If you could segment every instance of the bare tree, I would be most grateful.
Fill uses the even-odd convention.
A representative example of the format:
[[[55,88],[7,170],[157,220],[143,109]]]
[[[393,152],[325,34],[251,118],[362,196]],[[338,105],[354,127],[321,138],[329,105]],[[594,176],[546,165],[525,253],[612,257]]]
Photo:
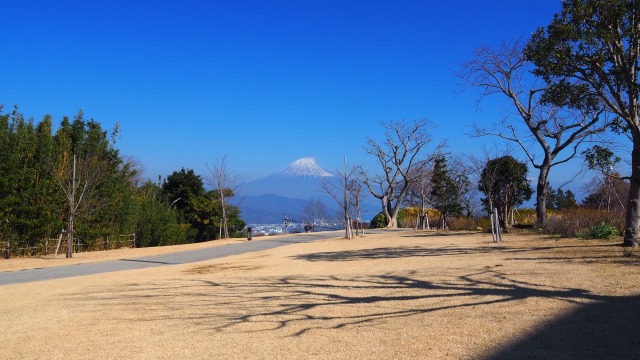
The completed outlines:
[[[80,217],[97,211],[107,205],[108,199],[98,195],[100,188],[114,167],[121,165],[119,157],[113,147],[119,132],[119,124],[115,125],[109,137],[101,128],[100,124],[92,120],[85,122],[83,111],[80,110],[71,124],[65,116],[55,136],[60,151],[50,160],[48,165],[53,177],[65,196],[68,208],[67,229],[67,242],[66,257],[71,259],[73,252],[74,231],[75,221]]]
[[[144,169],[143,165],[140,160],[136,157],[131,155],[122,155],[122,162],[121,167],[126,169],[130,176],[131,181],[131,185],[135,187],[141,187],[145,180],[143,179]]]
[[[350,180],[348,187],[351,216],[351,218],[355,220],[355,227],[356,235],[364,235],[361,214],[362,193],[362,180],[357,177]]]
[[[605,209],[608,213],[611,209],[626,210],[622,194],[629,192],[629,183],[625,182],[630,178],[621,176],[616,170],[616,166],[622,159],[616,155],[608,148],[602,147],[597,144],[592,147],[582,152],[589,169],[597,171],[602,174],[602,179],[593,179],[587,186],[587,190],[589,194],[584,200],[583,205],[600,209]]]
[[[624,200],[629,191],[629,182],[614,173],[610,175],[604,175],[600,178],[596,177],[586,184],[584,188],[585,193],[587,194],[583,200],[582,205],[588,208],[592,208],[608,212],[615,211],[624,212],[626,203]]]
[[[549,172],[553,167],[567,162],[576,156],[582,143],[605,131],[609,123],[600,105],[586,100],[587,105],[578,110],[550,103],[547,83],[530,75],[531,65],[525,58],[521,44],[517,41],[510,44],[504,44],[497,50],[486,47],[475,50],[474,59],[462,65],[461,71],[457,74],[463,81],[466,87],[478,88],[480,92],[480,101],[488,96],[497,94],[506,97],[512,108],[511,114],[519,119],[515,120],[509,116],[504,116],[493,129],[475,125],[475,136],[493,135],[515,143],[519,145],[534,168],[538,169],[536,204],[537,223],[540,227],[546,223],[546,197]]]
[[[477,187],[472,186],[469,178],[473,173],[474,169],[472,164],[469,163],[468,159],[458,155],[452,155],[448,167],[449,174],[459,190],[458,194],[459,198],[459,202],[462,206],[464,214],[467,218],[472,217],[474,213],[475,207],[473,204],[475,198],[477,194]]]
[[[416,206],[420,208],[420,213],[416,228],[423,230],[430,230],[427,208],[431,190],[431,180],[432,170],[430,166],[421,162],[409,170],[411,178],[415,180],[410,183],[409,190],[407,194],[407,201],[410,206]]]
[[[302,217],[303,221],[308,222],[311,226],[311,231],[315,230],[316,223],[321,223],[326,217],[328,213],[327,206],[319,200],[311,198],[306,204],[302,211]]]
[[[434,125],[424,119],[410,122],[406,121],[400,121],[380,122],[386,130],[384,142],[380,143],[369,137],[365,151],[377,159],[383,173],[382,175],[370,176],[362,169],[361,173],[363,180],[371,194],[381,202],[382,210],[387,221],[387,228],[398,228],[397,215],[413,181],[410,170],[417,165],[425,147],[433,142],[427,130]],[[440,143],[433,153],[437,153],[444,144]]]
[[[90,210],[94,210],[98,205],[95,201],[91,201],[92,193],[95,188],[99,185],[106,168],[106,162],[100,159],[97,155],[89,154],[79,157],[75,153],[62,157],[60,167],[54,171],[54,178],[63,192],[67,201],[68,207],[67,232],[67,240],[66,257],[70,259],[73,255],[74,227],[74,223],[76,219]]]
[[[347,163],[345,157],[343,170],[335,172],[334,176],[328,177],[323,177],[321,180],[321,187],[329,196],[333,198],[342,210],[342,215],[344,216],[345,236],[346,239],[353,239],[353,234],[352,223],[351,219],[350,186],[358,173],[359,167],[355,166],[348,169]]]
[[[220,238],[229,239],[228,220],[228,204],[230,199],[237,195],[237,191],[240,185],[240,178],[228,169],[226,161],[226,156],[221,157],[223,158],[217,160],[213,166],[205,165],[207,172],[205,180],[218,194],[218,201],[221,208],[220,231]]]

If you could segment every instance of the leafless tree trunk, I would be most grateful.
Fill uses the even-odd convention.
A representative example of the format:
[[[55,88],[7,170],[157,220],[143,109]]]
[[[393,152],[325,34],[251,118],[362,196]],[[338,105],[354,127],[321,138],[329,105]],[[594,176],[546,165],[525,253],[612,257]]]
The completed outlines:
[[[77,155],[73,153],[70,160],[67,156],[62,159],[62,165],[58,170],[54,171],[54,177],[64,193],[68,203],[69,209],[67,224],[67,242],[66,257],[70,259],[73,255],[74,222],[80,214],[86,211],[90,206],[97,207],[97,204],[93,204],[87,199],[91,196],[91,191],[100,183],[104,170],[106,164],[95,156],[87,155],[78,159]]]
[[[349,201],[351,205],[351,216],[355,221],[355,231],[356,235],[363,235],[364,233],[362,225],[361,212],[362,187],[362,183],[360,179],[351,179],[348,186],[349,192]]]
[[[418,206],[420,209],[420,214],[417,219],[416,228],[418,229],[425,230],[429,227],[427,213],[427,205],[431,188],[431,175],[432,171],[430,167],[426,164],[419,163],[419,164],[410,170],[411,176],[414,180],[410,185],[408,195],[408,203],[413,206]]]
[[[318,222],[322,223],[323,219],[326,217],[328,210],[324,203],[316,199],[310,199],[305,206],[302,211],[302,215],[303,221],[308,222],[311,226],[311,231],[315,230],[315,226]]]
[[[345,157],[343,172],[337,172],[331,177],[323,177],[321,180],[321,187],[328,195],[334,199],[343,212],[345,225],[345,238],[350,239],[353,237],[351,218],[351,209],[349,193],[350,193],[350,186],[357,173],[359,167],[356,166],[348,169],[346,159]]]
[[[512,44],[505,44],[497,51],[486,47],[476,50],[473,60],[463,64],[461,71],[457,74],[463,81],[466,86],[480,89],[480,101],[489,95],[500,94],[507,99],[512,109],[511,113],[519,118],[517,121],[505,115],[494,130],[475,125],[475,136],[493,135],[518,144],[521,148],[534,168],[539,170],[537,184],[536,209],[538,226],[546,224],[546,205],[547,182],[550,170],[555,166],[565,163],[575,157],[582,143],[591,139],[594,135],[603,133],[610,123],[602,110],[586,110],[580,111],[547,104],[543,96],[548,85],[541,80],[530,75],[531,64],[524,59],[522,46],[516,42]],[[536,155],[532,149],[540,150],[541,155]],[[565,154],[559,158],[560,153]]]

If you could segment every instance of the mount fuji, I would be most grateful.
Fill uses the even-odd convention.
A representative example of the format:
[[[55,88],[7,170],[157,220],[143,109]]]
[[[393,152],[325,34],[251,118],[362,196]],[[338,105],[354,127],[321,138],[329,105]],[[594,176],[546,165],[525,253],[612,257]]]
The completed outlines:
[[[332,214],[336,211],[330,210],[338,207],[335,203],[322,189],[321,185],[322,179],[327,179],[334,176],[319,166],[313,158],[302,158],[295,161],[279,172],[244,184],[240,191],[243,200],[239,206],[242,218],[249,224],[280,223],[285,215],[300,221],[304,208],[310,199],[315,199],[324,203]]]
[[[306,177],[310,176],[317,177],[330,177],[334,176],[334,175],[326,171],[316,164],[315,159],[307,157],[299,159],[293,162],[280,172],[281,175],[290,176],[299,176]]]
[[[321,186],[322,179],[333,177],[333,175],[320,167],[313,158],[302,158],[295,161],[279,172],[275,174],[244,184],[242,188],[243,195],[252,196],[267,194],[273,194],[285,197],[307,199],[323,194]]]
[[[323,180],[331,180],[334,175],[320,167],[313,158],[307,157],[296,160],[278,173],[243,184],[240,190],[240,195],[243,199],[239,206],[243,220],[249,224],[268,224],[281,223],[284,217],[288,216],[298,222],[302,221],[303,209],[311,199],[317,200],[325,204],[329,212],[328,216],[335,217],[338,213],[338,204],[322,189],[321,184]],[[363,207],[364,217],[374,217],[372,213],[378,207],[368,200]]]

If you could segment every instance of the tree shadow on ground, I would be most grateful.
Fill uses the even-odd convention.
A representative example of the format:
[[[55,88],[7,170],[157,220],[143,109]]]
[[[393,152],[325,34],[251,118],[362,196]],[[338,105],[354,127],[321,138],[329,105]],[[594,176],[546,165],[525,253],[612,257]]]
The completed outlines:
[[[106,309],[112,306],[127,308],[126,313],[140,314],[138,321],[160,322],[171,321],[188,322],[198,330],[235,333],[284,331],[285,336],[300,336],[312,331],[338,329],[354,326],[375,326],[379,323],[395,319],[408,318],[451,309],[461,309],[500,304],[507,305],[512,302],[530,299],[553,299],[579,305],[590,302],[597,302],[603,305],[587,305],[568,319],[562,319],[522,345],[531,347],[531,352],[540,344],[568,329],[578,335],[592,331],[603,337],[613,336],[619,338],[626,336],[612,330],[616,328],[624,329],[629,337],[638,319],[638,298],[619,298],[594,294],[581,288],[564,288],[521,281],[493,269],[484,269],[467,275],[426,280],[427,276],[415,273],[378,275],[374,276],[327,276],[311,277],[245,278],[233,281],[224,280],[224,276],[200,279],[164,281],[148,284],[132,284],[128,286],[74,294],[73,299],[80,302],[102,302]],[[572,334],[564,334],[565,342],[558,342],[550,349],[559,354],[575,351],[571,342]],[[518,352],[517,347],[496,355],[509,358],[509,351]],[[131,317],[124,313],[122,321],[131,321]],[[630,350],[622,345],[617,353]],[[505,343],[510,339],[505,333]],[[145,311],[149,306],[155,310]]]
[[[439,256],[462,255],[479,254],[499,251],[504,248],[487,246],[481,247],[456,247],[428,248],[417,246],[411,247],[385,247],[357,250],[353,250],[330,252],[321,252],[297,255],[292,258],[299,260],[304,260],[312,262],[318,262],[325,261],[329,262],[340,261],[352,261],[382,259],[413,257],[424,257]]]
[[[597,247],[608,246],[599,244],[591,245],[561,245],[530,247],[524,247],[504,246],[496,244],[485,246],[472,246],[468,247],[462,246],[425,247],[423,246],[385,247],[329,252],[321,252],[295,255],[292,259],[314,262],[331,262],[352,261],[414,257],[452,256],[469,255],[475,255],[498,252],[513,254],[524,253],[534,253],[549,250],[563,250],[584,249],[587,247]],[[529,258],[525,257],[517,257],[507,258],[510,260],[523,260],[540,261],[544,260],[553,261],[580,261],[585,262],[614,261],[623,257],[612,257],[611,255],[594,257],[595,256],[579,256],[559,255],[554,257],[549,257],[537,256]],[[624,259],[619,261],[622,264],[633,264],[634,262],[629,259]]]
[[[416,230],[416,233],[412,233],[407,235],[401,235],[401,237],[415,238],[426,237],[450,237],[467,236],[471,234],[476,234],[476,232],[468,231],[450,231],[428,230]]]
[[[498,360],[525,359],[631,359],[640,357],[640,296],[631,296],[627,297],[609,297],[598,302],[584,305],[572,312],[563,316],[526,338],[511,344],[486,358]]]

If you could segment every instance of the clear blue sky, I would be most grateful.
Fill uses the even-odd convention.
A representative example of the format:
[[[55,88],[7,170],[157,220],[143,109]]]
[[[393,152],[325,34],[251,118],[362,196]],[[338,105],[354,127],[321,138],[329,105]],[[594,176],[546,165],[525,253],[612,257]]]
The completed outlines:
[[[2,7],[0,103],[8,110],[16,103],[24,114],[38,121],[48,112],[58,124],[63,115],[73,116],[79,109],[108,128],[119,122],[123,133],[117,145],[123,154],[135,156],[144,166],[146,177],[157,179],[183,167],[200,171],[226,154],[228,166],[247,181],[279,171],[298,158],[310,156],[329,171],[340,168],[345,154],[349,162],[370,163],[363,149],[367,136],[380,137],[379,121],[427,118],[438,126],[434,131],[435,140],[448,139],[450,151],[458,153],[481,152],[483,142],[464,135],[473,121],[494,121],[502,110],[498,104],[485,106],[481,114],[476,111],[473,93],[456,94],[458,80],[451,74],[478,47],[527,36],[535,29],[548,23],[560,8],[560,1],[520,0],[468,1],[293,1],[134,1],[22,1],[6,1]],[[491,144],[497,139],[483,139]]]

